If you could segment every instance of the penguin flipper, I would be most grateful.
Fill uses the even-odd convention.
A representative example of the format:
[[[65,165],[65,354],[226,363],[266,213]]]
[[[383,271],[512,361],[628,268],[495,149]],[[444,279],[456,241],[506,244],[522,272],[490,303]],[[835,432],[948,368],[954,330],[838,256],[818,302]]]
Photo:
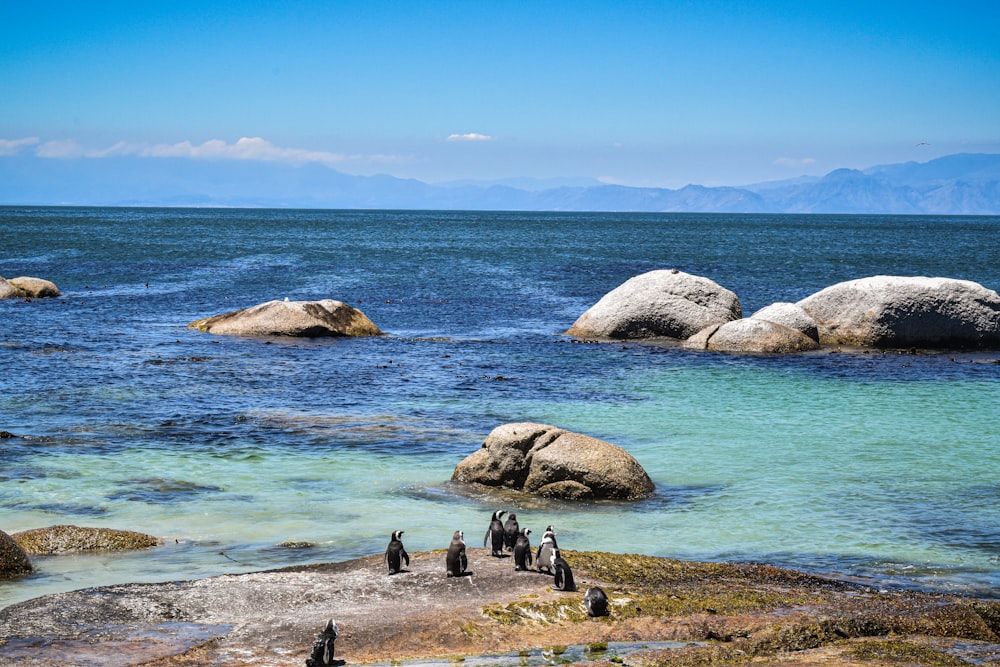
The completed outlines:
[[[403,560],[404,560],[406,565],[409,566],[410,564],[410,559],[406,551],[402,549],[401,555]]]

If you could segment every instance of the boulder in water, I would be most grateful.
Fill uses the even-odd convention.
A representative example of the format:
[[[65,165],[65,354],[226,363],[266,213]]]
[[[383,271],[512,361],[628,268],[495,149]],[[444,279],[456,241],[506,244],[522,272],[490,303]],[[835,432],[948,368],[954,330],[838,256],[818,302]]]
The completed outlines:
[[[901,347],[994,349],[1000,347],[1000,294],[972,281],[935,277],[874,276],[835,284],[798,302],[799,306],[817,322],[820,344],[887,348]]]
[[[47,280],[31,277],[19,277],[6,280],[0,275],[0,299],[9,298],[38,298],[59,297],[61,293],[55,284]]]
[[[621,499],[639,499],[653,493],[654,484],[640,464],[622,448],[596,438],[568,431],[549,425],[533,423],[511,423],[497,427],[488,435],[481,448],[459,463],[452,476],[453,481],[514,489],[543,496],[570,499],[598,498]]]
[[[14,533],[10,536],[30,555],[43,555],[92,550],[126,551],[143,549],[159,545],[159,541],[156,537],[133,531],[104,528],[83,527],[72,525],[57,525]]]
[[[188,327],[215,334],[250,336],[282,336],[305,337],[340,336],[362,336],[379,335],[383,332],[361,311],[340,301],[326,299],[318,301],[271,301],[248,308],[191,322]]]
[[[769,321],[799,331],[813,340],[819,342],[818,328],[814,319],[798,304],[787,302],[777,302],[755,312],[749,317],[753,319]]]
[[[0,579],[5,579],[22,576],[31,572],[32,568],[30,561],[25,551],[12,536],[0,530]]]
[[[579,317],[566,333],[571,336],[622,339],[665,337],[685,340],[706,327],[740,318],[742,313],[738,296],[709,279],[674,270],[655,270],[634,277],[608,293]]]
[[[819,349],[819,344],[801,332],[785,326],[768,321],[746,318],[706,328],[686,341],[686,347],[723,352],[744,353],[795,353]]]

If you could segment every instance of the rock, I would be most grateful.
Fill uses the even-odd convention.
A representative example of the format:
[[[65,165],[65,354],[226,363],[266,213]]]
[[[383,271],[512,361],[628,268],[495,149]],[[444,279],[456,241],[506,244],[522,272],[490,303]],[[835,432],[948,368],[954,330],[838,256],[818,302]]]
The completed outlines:
[[[11,536],[27,554],[42,555],[91,550],[124,551],[143,549],[159,545],[159,541],[156,537],[133,531],[100,528],[82,527],[71,525],[58,525],[29,530],[13,533]]]
[[[271,301],[248,308],[192,322],[188,326],[208,333],[250,336],[285,336],[308,337],[335,336],[358,336],[381,335],[381,331],[364,313],[340,301],[327,299],[319,301]]]
[[[597,303],[581,315],[566,333],[572,336],[622,339],[658,337],[686,339],[708,326],[738,319],[743,315],[737,295],[709,279],[673,270],[655,270],[633,277],[601,298]]]
[[[533,423],[510,423],[495,428],[486,438],[481,448],[459,463],[452,476],[453,481],[511,488],[548,497],[571,499],[595,498],[636,499],[648,496],[654,489],[654,484],[640,464],[624,450],[608,442],[548,425]]]
[[[338,563],[299,565],[271,571],[228,574],[196,580],[104,586],[35,597],[0,609],[0,665],[304,665],[317,629],[334,613],[340,630],[336,653],[347,665],[428,663],[465,664],[550,664],[540,650],[525,651],[525,647],[550,647],[559,640],[558,664],[700,665],[791,664],[838,666],[992,664],[1000,629],[1000,600],[877,586],[756,563],[701,563],[641,555],[566,550],[577,581],[609,592],[609,615],[597,623],[586,612],[583,593],[553,591],[551,577],[514,572],[508,559],[493,558],[487,549],[469,549],[471,577],[446,580],[441,573],[441,552],[413,553],[406,576],[385,576],[382,553]],[[608,640],[628,640],[613,652],[606,652]]]
[[[875,276],[836,284],[797,302],[818,324],[820,344],[874,347],[976,348],[1000,348],[1000,295],[972,281],[935,277]]]
[[[708,327],[689,339],[684,346],[696,349],[705,349],[715,351],[741,353],[795,353],[819,349],[819,343],[799,331],[770,321],[747,318]]]
[[[20,291],[1,276],[0,277],[0,299],[18,298],[20,295]]]
[[[13,298],[38,298],[57,297],[62,295],[55,284],[44,279],[29,277],[19,277],[6,280],[0,275],[0,299]]]
[[[25,551],[12,536],[0,530],[0,580],[21,576],[32,572],[32,566]]]
[[[33,298],[42,298],[57,297],[61,295],[60,291],[55,284],[47,280],[31,277],[18,277],[6,281],[21,292],[21,296]]]
[[[777,302],[757,311],[750,316],[753,319],[764,320],[797,330],[819,343],[818,327],[814,319],[798,304],[786,302]]]

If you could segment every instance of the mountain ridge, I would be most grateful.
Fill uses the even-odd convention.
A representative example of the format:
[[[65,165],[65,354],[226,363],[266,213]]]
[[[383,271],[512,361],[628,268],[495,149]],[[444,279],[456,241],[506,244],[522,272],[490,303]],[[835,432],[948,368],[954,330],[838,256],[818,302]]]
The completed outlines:
[[[185,160],[177,158],[113,158],[64,160],[0,156],[0,205],[68,205],[333,208],[657,212],[915,214],[1000,215],[1000,154],[963,153],[945,156],[926,162],[909,162],[874,166],[863,170],[838,168],[821,177],[805,177],[741,186],[710,187],[694,184],[675,189],[587,183],[590,179],[505,179],[489,182],[460,181],[438,184],[380,174],[369,176],[349,175],[315,163],[297,166],[272,162]]]

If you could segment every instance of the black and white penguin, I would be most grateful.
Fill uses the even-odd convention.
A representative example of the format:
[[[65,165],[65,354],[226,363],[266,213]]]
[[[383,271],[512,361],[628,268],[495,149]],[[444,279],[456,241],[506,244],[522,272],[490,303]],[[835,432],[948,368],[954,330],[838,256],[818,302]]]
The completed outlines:
[[[506,511],[499,510],[493,513],[489,528],[484,538],[484,548],[489,544],[492,550],[491,555],[497,557],[503,557],[504,537],[504,526],[501,520]]]
[[[464,532],[460,530],[454,532],[453,537],[449,546],[446,557],[447,577],[458,577],[465,576],[467,564],[466,546],[464,540]]]
[[[314,643],[310,656],[305,662],[308,667],[326,667],[337,664],[334,660],[334,644],[339,634],[339,630],[335,620],[331,618],[328,622],[325,628],[317,637]]]
[[[405,531],[400,530],[393,532],[385,554],[385,561],[390,575],[397,573],[402,571],[402,563],[405,562],[406,566],[409,566],[410,560],[401,540],[401,536]]]
[[[519,534],[520,528],[515,513],[510,512],[506,521],[504,524],[504,546],[509,550],[513,550]]]
[[[587,614],[592,617],[604,616],[608,614],[608,608],[609,602],[606,593],[599,587],[590,587],[586,592],[584,598],[584,603]]]
[[[551,525],[547,526],[537,550],[535,567],[540,571],[544,568],[547,572],[552,573],[552,563],[553,551],[558,548],[555,538],[556,534]]]
[[[514,571],[520,571],[527,570],[532,563],[531,545],[528,537],[531,533],[531,529],[525,529],[520,531],[516,539],[513,551],[514,559]]]
[[[573,577],[572,571],[568,563],[562,557],[558,548],[553,550],[553,558],[554,578],[553,589],[563,591],[576,591],[576,586]]]

